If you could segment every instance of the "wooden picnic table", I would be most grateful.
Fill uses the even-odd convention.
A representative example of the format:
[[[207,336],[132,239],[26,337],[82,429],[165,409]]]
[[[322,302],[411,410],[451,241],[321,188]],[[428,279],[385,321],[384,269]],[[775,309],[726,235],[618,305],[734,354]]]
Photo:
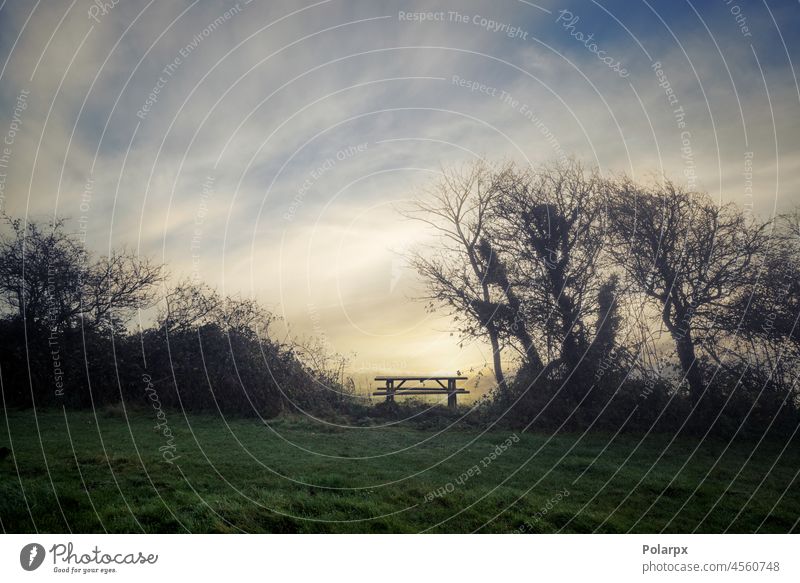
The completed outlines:
[[[393,402],[395,396],[412,395],[429,395],[444,394],[448,395],[448,407],[457,408],[457,394],[466,394],[470,392],[456,385],[459,380],[467,380],[468,377],[458,376],[423,375],[402,375],[398,376],[376,376],[374,381],[383,381],[385,386],[372,394],[376,396],[386,396],[386,402]],[[428,387],[424,386],[427,381],[435,385]]]

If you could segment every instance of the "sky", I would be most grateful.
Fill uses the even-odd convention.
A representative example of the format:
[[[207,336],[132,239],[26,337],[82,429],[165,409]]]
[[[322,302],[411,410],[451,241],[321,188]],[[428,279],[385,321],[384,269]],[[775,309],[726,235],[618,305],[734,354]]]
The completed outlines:
[[[168,264],[172,281],[194,277],[230,294],[257,298],[281,316],[290,334],[319,337],[329,349],[348,355],[360,383],[374,373],[478,373],[492,358],[482,342],[461,343],[446,313],[428,313],[421,302],[422,284],[403,258],[409,250],[436,244],[426,227],[403,218],[397,210],[418,196],[445,168],[479,158],[533,165],[573,156],[607,173],[623,172],[643,180],[665,176],[766,217],[800,205],[800,95],[795,64],[800,50],[800,6],[797,2],[689,1],[535,2],[511,0],[460,2],[317,1],[172,1],[5,0],[0,7],[0,207],[8,215],[43,221],[61,215],[98,255],[123,245]]]

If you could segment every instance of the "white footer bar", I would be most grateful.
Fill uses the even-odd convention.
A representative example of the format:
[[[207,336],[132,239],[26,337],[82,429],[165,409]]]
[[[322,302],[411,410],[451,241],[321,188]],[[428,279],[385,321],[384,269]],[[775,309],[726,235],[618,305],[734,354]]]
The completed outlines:
[[[251,581],[257,575],[260,581],[323,581],[327,583],[372,583],[446,580],[450,582],[561,581],[667,581],[696,580],[745,582],[800,581],[800,539],[790,535],[318,535],[4,535],[0,537],[0,581],[194,581]]]

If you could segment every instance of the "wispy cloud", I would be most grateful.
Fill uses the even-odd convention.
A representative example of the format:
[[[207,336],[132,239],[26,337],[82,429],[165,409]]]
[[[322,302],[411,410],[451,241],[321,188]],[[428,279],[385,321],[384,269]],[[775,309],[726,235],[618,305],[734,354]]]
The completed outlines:
[[[194,272],[227,290],[255,295],[274,306],[300,333],[324,330],[337,349],[358,351],[361,362],[386,363],[386,355],[402,354],[408,369],[463,368],[485,361],[483,346],[458,347],[446,319],[434,318],[410,299],[420,285],[397,254],[426,235],[398,216],[393,207],[435,177],[441,166],[479,156],[534,163],[571,153],[610,172],[664,173],[683,180],[690,154],[698,186],[725,200],[747,203],[742,176],[746,152],[753,152],[754,209],[765,214],[797,204],[800,181],[800,96],[789,55],[797,54],[798,13],[787,8],[744,5],[747,32],[725,2],[704,6],[580,2],[566,7],[551,2],[459,3],[457,9],[438,2],[225,2],[122,2],[92,19],[93,2],[6,2],[0,11],[0,57],[6,62],[0,85],[0,132],[6,137],[21,90],[30,94],[9,149],[2,204],[13,215],[86,217],[89,245],[101,252],[111,244],[127,244],[167,261],[176,277]],[[600,51],[630,72],[624,79],[603,62]],[[399,12],[443,14],[423,21],[401,17]],[[672,92],[668,94],[652,63],[659,62]],[[558,14],[567,8],[577,18],[570,28]]]

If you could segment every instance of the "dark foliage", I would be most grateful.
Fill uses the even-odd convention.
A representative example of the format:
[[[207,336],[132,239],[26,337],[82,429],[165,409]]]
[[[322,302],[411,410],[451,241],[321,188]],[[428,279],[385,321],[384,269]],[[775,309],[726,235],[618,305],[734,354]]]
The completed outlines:
[[[342,376],[342,361],[333,355],[323,355],[320,346],[307,347],[295,342],[281,343],[271,337],[270,328],[277,319],[253,300],[225,297],[202,285],[186,282],[176,285],[161,297],[155,291],[164,280],[161,267],[122,251],[96,260],[84,251],[78,240],[65,231],[63,222],[47,225],[9,221],[11,234],[0,243],[0,296],[6,308],[0,323],[0,369],[4,407],[56,406],[94,408],[120,403],[162,409],[217,412],[272,417],[284,410],[330,412],[349,404],[353,392]],[[149,308],[159,305],[156,319],[144,329],[131,331],[127,326],[136,310]]]
[[[488,420],[502,419],[516,426],[552,430],[670,431],[731,436],[795,431],[800,420],[800,218],[796,214],[762,222],[731,204],[719,206],[705,194],[687,191],[670,182],[644,186],[625,177],[607,179],[573,161],[534,169],[476,164],[471,175],[459,174],[461,180],[444,179],[432,190],[434,203],[423,199],[410,215],[432,225],[445,241],[434,257],[422,251],[414,255],[414,264],[428,284],[427,302],[450,310],[465,337],[493,337],[493,362],[499,379],[499,366],[516,365],[516,375],[508,376],[481,408]],[[447,212],[453,207],[440,201],[457,201],[456,209],[481,209],[479,232],[462,228],[466,213]],[[447,239],[453,233],[473,233],[458,246],[448,246]]]

